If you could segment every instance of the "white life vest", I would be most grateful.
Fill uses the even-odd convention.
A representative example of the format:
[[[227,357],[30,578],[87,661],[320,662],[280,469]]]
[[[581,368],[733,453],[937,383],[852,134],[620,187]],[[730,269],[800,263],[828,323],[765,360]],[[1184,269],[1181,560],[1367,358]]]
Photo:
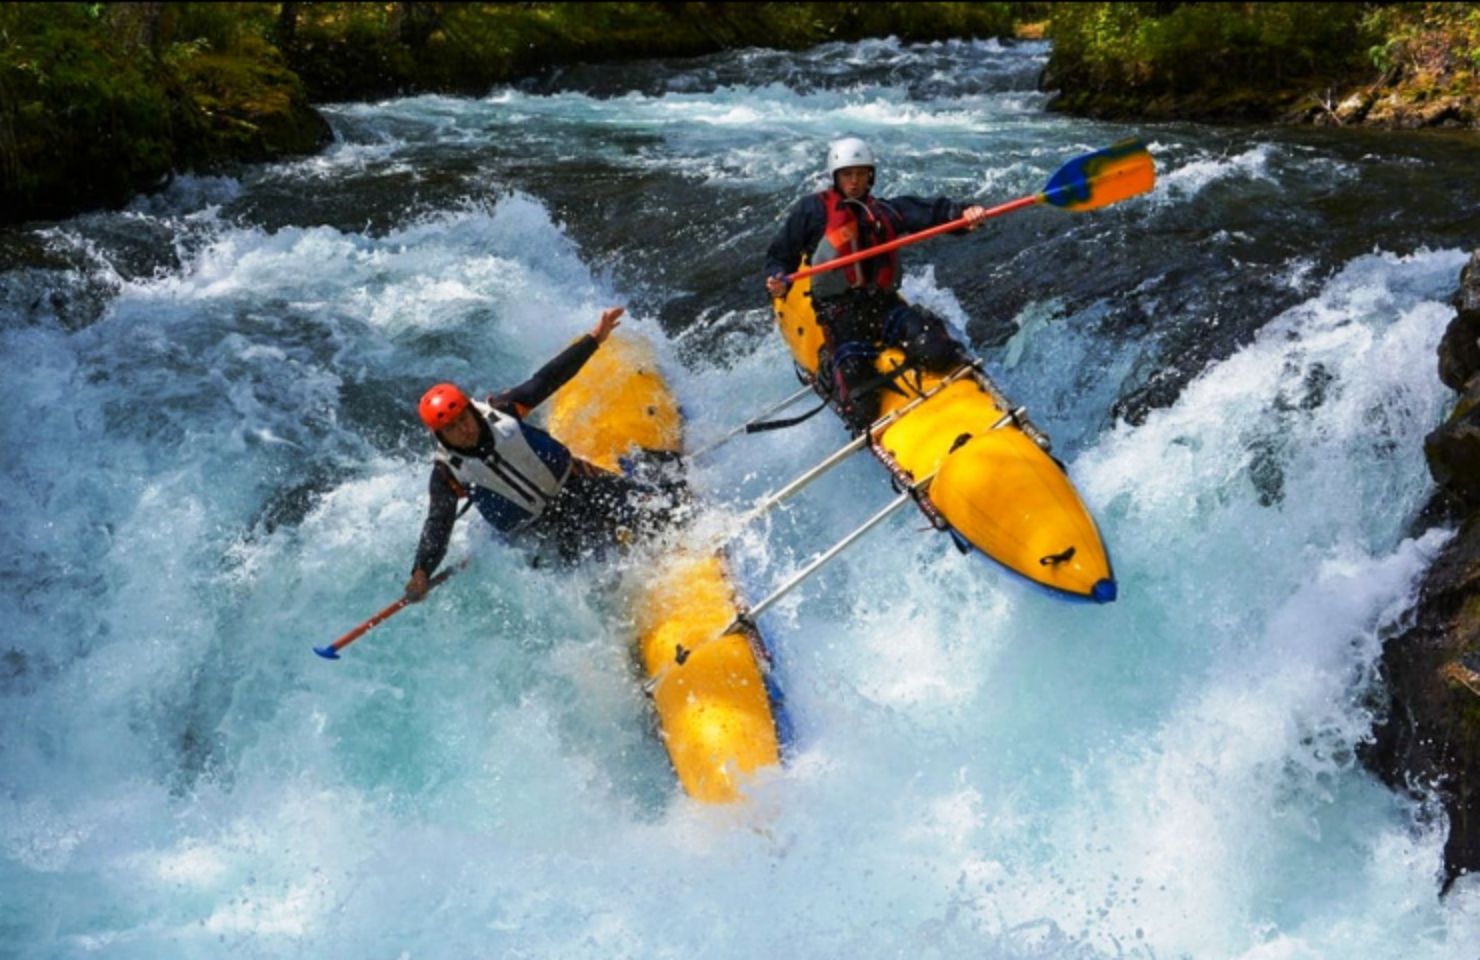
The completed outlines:
[[[444,446],[439,439],[435,458],[446,465],[489,522],[502,531],[515,530],[535,520],[560,493],[571,470],[572,457],[569,451],[548,433],[501,412],[486,403],[474,400],[472,404],[483,417],[494,437],[493,451],[484,457],[461,453]]]

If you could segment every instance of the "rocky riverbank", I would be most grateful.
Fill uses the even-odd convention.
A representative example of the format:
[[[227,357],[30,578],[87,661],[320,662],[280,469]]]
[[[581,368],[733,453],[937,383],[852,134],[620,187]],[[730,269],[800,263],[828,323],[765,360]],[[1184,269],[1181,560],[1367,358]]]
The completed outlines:
[[[1462,874],[1480,870],[1480,253],[1478,249],[1463,272],[1455,303],[1458,314],[1447,330],[1439,350],[1439,376],[1461,396],[1450,418],[1426,438],[1425,453],[1439,487],[1435,507],[1451,518],[1459,530],[1427,572],[1411,627],[1386,641],[1381,667],[1385,683],[1377,705],[1381,719],[1363,761],[1392,788],[1438,798],[1450,824],[1445,850],[1445,890]]]

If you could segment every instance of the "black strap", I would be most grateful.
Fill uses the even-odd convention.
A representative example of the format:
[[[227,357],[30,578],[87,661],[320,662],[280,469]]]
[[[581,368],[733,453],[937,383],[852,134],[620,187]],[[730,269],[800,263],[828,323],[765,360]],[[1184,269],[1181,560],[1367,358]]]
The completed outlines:
[[[827,407],[829,401],[825,399],[817,407],[803,414],[793,417],[747,424],[744,431],[748,434],[771,431],[791,427],[806,421]]]
[[[907,361],[889,372],[879,374],[859,385],[852,393],[859,395],[866,394],[881,387],[888,386],[905,396],[893,383],[906,372],[914,368],[914,364]]]

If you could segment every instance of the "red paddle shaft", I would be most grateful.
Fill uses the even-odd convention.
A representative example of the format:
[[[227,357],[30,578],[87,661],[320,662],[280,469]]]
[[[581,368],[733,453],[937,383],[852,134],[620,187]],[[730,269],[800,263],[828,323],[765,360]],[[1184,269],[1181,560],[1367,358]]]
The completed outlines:
[[[804,268],[786,277],[788,283],[822,272],[842,267],[904,247],[941,234],[961,229],[967,225],[967,219],[964,217],[835,259]],[[1044,195],[1040,193],[1027,196],[987,209],[982,219],[996,217],[1043,201]]]
[[[338,652],[399,611],[412,601],[403,596],[342,636],[331,645],[313,648],[315,653],[327,659],[339,659]],[[467,561],[465,561],[447,569],[431,578],[428,584],[428,591],[442,583],[464,567]]]

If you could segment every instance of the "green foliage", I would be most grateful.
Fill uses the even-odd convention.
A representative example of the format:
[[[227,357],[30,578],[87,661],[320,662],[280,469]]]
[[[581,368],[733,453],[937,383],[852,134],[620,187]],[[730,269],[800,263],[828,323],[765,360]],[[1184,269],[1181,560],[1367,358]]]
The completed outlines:
[[[1480,103],[1480,4],[1474,3],[1068,3],[1055,6],[1048,31],[1055,45],[1043,84],[1061,90],[1060,108],[1103,115],[1208,116],[1258,119],[1309,108],[1340,121],[1331,108],[1333,92],[1380,84],[1389,88],[1380,107],[1360,112],[1369,122],[1410,125],[1474,116]]]
[[[1048,5],[1000,3],[439,3],[393,4],[314,3],[302,5],[295,25],[298,39],[289,59],[315,98],[329,100],[427,90],[481,93],[496,84],[547,65],[583,61],[693,55],[728,48],[754,46],[795,49],[827,41],[893,35],[905,40],[925,40],[951,36],[1006,36],[1025,14],[1043,16]]]
[[[1383,81],[1401,89],[1401,98],[1414,103],[1440,97],[1480,98],[1480,3],[1408,3],[1373,6],[1364,19],[1365,27],[1382,38],[1382,42],[1371,49],[1371,64]]]
[[[175,170],[236,157],[263,157],[288,150],[311,150],[323,137],[322,122],[307,105],[297,81],[262,38],[262,26],[271,22],[273,4],[52,4],[0,5],[0,137],[0,205],[5,219],[64,214],[85,206],[117,203],[165,179]]]
[[[1392,68],[1395,42],[1389,40],[1369,48],[1368,56],[1371,63],[1380,73],[1386,73]]]
[[[328,131],[307,100],[351,99],[433,90],[480,94],[501,82],[550,65],[583,61],[686,56],[746,45],[797,49],[822,42],[893,34],[905,40],[1011,35],[1015,20],[1044,18],[1050,5],[1039,3],[760,3],[714,2],[640,3],[0,3],[0,219],[55,215],[92,205],[117,203],[180,169],[312,150]]]
[[[1282,87],[1292,82],[1345,76],[1361,65],[1361,52],[1371,48],[1370,37],[1364,30],[1361,3],[1073,3],[1056,6],[1049,27],[1054,46],[1052,71],[1056,78],[1072,78],[1076,87],[1181,94],[1232,84],[1265,89]]]

